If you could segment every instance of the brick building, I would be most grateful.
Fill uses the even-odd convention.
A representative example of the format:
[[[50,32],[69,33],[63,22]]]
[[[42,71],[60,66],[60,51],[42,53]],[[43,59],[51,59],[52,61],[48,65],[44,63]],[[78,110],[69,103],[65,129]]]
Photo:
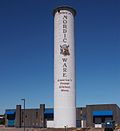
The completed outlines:
[[[21,109],[21,105],[17,105],[15,109],[6,110],[5,115],[5,120],[6,126],[23,127],[25,123],[26,128],[27,127],[39,127],[37,128],[47,127],[47,121],[53,121],[54,119],[54,109],[52,108],[45,108],[45,104],[41,104],[39,108],[35,109]],[[120,108],[115,104],[101,104],[97,105],[88,105],[85,107],[77,107],[76,110],[76,123],[77,127],[94,127],[99,125],[99,126],[103,124],[107,121],[114,121],[116,125],[117,124],[120,124]]]

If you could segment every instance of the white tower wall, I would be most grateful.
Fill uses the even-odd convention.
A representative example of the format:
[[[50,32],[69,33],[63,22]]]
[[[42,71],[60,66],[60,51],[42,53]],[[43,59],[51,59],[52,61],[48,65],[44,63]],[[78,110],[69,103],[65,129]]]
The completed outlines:
[[[75,76],[75,57],[74,38],[74,18],[75,12],[72,8],[66,7],[68,8],[60,7],[59,9],[58,7],[54,13],[54,124],[55,128],[64,128],[65,126],[70,127],[76,127],[76,103]]]

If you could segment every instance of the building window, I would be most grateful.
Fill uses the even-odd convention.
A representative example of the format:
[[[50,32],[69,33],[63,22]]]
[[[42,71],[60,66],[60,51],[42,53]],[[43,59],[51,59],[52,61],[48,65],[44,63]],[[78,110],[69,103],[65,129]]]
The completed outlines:
[[[36,112],[36,119],[38,119],[38,112]]]

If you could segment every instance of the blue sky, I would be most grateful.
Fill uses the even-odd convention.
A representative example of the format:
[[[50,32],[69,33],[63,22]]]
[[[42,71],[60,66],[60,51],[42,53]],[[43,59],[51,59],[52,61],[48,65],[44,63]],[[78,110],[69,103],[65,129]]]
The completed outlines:
[[[54,35],[52,10],[58,6],[65,5],[71,6],[76,9],[77,13],[75,20],[75,30],[76,52],[76,82],[77,106],[84,106],[90,104],[117,103],[120,107],[120,7],[120,0],[50,0],[0,0],[0,114],[4,113],[4,109],[13,108],[18,104],[23,104],[21,98],[26,98],[26,108],[38,108],[40,103],[44,103],[48,106],[53,107],[53,62],[53,56],[54,58],[53,49],[54,45],[53,41]]]

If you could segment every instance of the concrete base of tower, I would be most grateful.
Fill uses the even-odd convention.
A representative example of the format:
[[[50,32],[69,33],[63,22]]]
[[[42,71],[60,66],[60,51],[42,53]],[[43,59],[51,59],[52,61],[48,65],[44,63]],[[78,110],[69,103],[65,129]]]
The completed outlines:
[[[57,108],[57,111],[55,108],[54,113],[54,127],[57,128],[75,128],[76,126],[76,108],[70,108],[72,109],[68,108]]]

